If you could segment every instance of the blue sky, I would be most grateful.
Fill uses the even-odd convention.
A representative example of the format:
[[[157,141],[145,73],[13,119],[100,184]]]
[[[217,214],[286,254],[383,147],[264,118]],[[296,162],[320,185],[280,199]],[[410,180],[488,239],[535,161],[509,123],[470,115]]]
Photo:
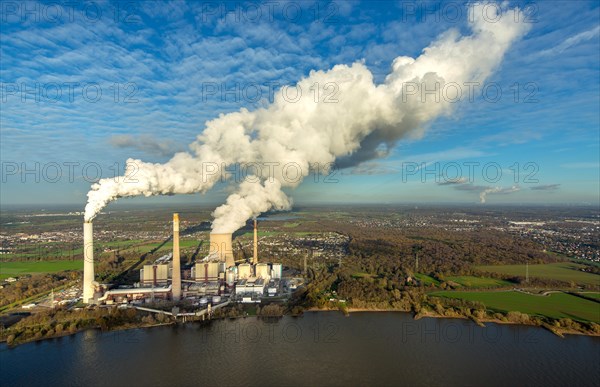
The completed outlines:
[[[184,150],[204,128],[204,121],[241,108],[255,109],[268,103],[269,87],[294,84],[311,71],[362,60],[382,83],[394,58],[403,55],[415,57],[441,33],[453,27],[465,33],[467,18],[464,3],[404,2],[295,2],[247,3],[154,1],[134,2],[83,2],[72,5],[61,1],[47,3],[3,2],[1,12],[1,46],[0,51],[2,204],[85,204],[85,194],[99,168],[103,177],[113,176],[129,156],[152,162],[166,162],[174,152]],[[532,28],[523,40],[512,47],[499,68],[487,82],[501,86],[502,96],[496,101],[486,100],[479,89],[474,100],[458,103],[453,115],[431,123],[422,137],[402,140],[385,159],[374,160],[336,173],[333,183],[308,179],[291,194],[296,203],[331,202],[453,202],[478,203],[481,190],[497,187],[487,198],[486,203],[557,203],[598,204],[600,164],[600,7],[596,1],[527,2]],[[224,200],[227,190],[223,184],[206,195],[133,200],[165,202],[190,201],[218,203]],[[444,184],[443,173],[453,177],[458,168],[463,179],[473,170],[473,180],[464,184]],[[483,169],[494,173],[499,167],[500,179],[484,178]],[[221,95],[221,89],[234,90],[237,82],[240,95]],[[262,98],[256,97],[257,84]]]

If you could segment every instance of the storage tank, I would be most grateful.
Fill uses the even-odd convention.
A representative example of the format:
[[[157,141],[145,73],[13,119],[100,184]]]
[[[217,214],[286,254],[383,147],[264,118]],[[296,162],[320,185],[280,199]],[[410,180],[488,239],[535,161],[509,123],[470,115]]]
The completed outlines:
[[[202,297],[199,302],[199,305],[202,306],[206,306],[208,303],[208,298],[206,297]]]
[[[221,301],[221,296],[215,295],[216,296],[212,296],[212,302],[213,304],[220,303]]]
[[[226,283],[228,288],[233,288],[233,287],[235,283],[235,272],[232,270],[228,270],[226,273]]]

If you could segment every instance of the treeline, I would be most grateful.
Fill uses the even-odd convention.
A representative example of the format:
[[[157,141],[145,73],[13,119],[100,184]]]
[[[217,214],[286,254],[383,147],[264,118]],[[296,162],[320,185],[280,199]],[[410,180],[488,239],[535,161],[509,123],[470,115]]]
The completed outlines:
[[[79,272],[73,271],[65,271],[51,274],[44,274],[34,275],[30,277],[20,277],[18,281],[8,284],[1,289],[0,290],[0,307],[2,307],[42,293],[50,291],[54,288],[64,285],[68,281],[72,281],[78,279],[80,276]]]
[[[465,275],[470,274],[474,265],[493,264],[546,263],[558,261],[556,257],[543,252],[543,248],[537,244],[496,230],[483,230],[454,232],[441,229],[421,229],[396,231],[387,229],[366,229],[352,228],[350,232],[352,237],[349,247],[349,260],[359,262],[365,271],[371,273],[402,269],[406,271],[413,271],[418,267],[419,272],[435,272],[445,274]]]
[[[432,314],[437,316],[454,318],[458,317],[471,319],[478,323],[486,320],[544,327],[558,334],[575,332],[589,334],[600,335],[600,325],[593,322],[585,322],[575,321],[569,318],[554,319],[547,317],[531,315],[517,311],[511,311],[503,313],[487,310],[483,303],[459,299],[439,297],[427,297],[426,301],[421,307],[419,315],[426,316]]]
[[[147,317],[139,313],[134,309],[120,309],[116,308],[106,308],[84,309],[72,311],[60,308],[39,312],[21,320],[9,328],[0,331],[0,340],[6,340],[7,344],[12,345],[26,342],[76,333],[77,331],[90,328],[99,328],[103,330],[110,330],[119,327],[135,326],[144,323],[155,323],[154,318],[150,317],[153,321],[145,321]]]
[[[377,309],[392,309],[402,311],[411,311],[419,304],[424,296],[423,289],[417,286],[407,285],[405,278],[398,276],[375,278],[369,276],[356,278],[351,275],[352,269],[334,266],[327,269],[317,270],[309,269],[309,283],[295,292],[291,298],[289,312],[293,314],[301,313],[303,309],[339,307],[337,299],[345,300],[348,306],[354,308]],[[331,297],[336,300],[334,304],[330,301]],[[335,291],[336,297],[331,293]]]

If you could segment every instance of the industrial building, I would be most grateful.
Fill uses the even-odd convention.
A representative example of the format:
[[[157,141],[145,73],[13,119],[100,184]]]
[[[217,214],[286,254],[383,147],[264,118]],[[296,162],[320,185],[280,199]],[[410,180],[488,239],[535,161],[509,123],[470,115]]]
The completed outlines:
[[[257,223],[254,219],[253,254],[251,262],[243,262],[236,265],[233,254],[232,243],[232,234],[210,233],[210,247],[208,255],[186,270],[182,279],[179,242],[179,216],[176,212],[173,216],[173,251],[159,258],[151,264],[145,264],[140,270],[139,282],[132,287],[108,290],[108,286],[99,284],[94,281],[93,240],[93,227],[91,222],[84,222],[84,263],[83,302],[88,303],[101,303],[152,302],[156,300],[167,300],[178,301],[184,298],[189,299],[200,298],[199,305],[210,296],[212,301],[216,297],[236,295],[238,299],[250,299],[254,302],[264,296],[275,296],[279,291],[282,274],[282,265],[278,263],[268,264],[258,260],[258,244]]]

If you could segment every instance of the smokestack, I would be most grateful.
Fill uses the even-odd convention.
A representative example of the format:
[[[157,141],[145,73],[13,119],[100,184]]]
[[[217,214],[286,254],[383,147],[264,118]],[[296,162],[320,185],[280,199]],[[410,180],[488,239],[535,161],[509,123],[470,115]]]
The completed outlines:
[[[228,267],[235,266],[232,248],[232,233],[210,233],[210,252],[217,252],[219,260],[225,262],[226,269]]]
[[[179,301],[181,297],[181,277],[180,258],[179,235],[179,218],[178,213],[173,213],[173,253],[172,276],[172,297],[174,301]]]
[[[254,219],[254,242],[253,247],[254,245],[253,254],[253,263],[254,265],[258,264],[258,246],[257,227],[257,221],[258,220]]]
[[[84,236],[84,253],[83,288],[83,303],[90,303],[90,300],[93,300],[94,294],[93,284],[94,280],[94,269],[93,246],[93,226],[91,222],[84,222],[83,226]]]

